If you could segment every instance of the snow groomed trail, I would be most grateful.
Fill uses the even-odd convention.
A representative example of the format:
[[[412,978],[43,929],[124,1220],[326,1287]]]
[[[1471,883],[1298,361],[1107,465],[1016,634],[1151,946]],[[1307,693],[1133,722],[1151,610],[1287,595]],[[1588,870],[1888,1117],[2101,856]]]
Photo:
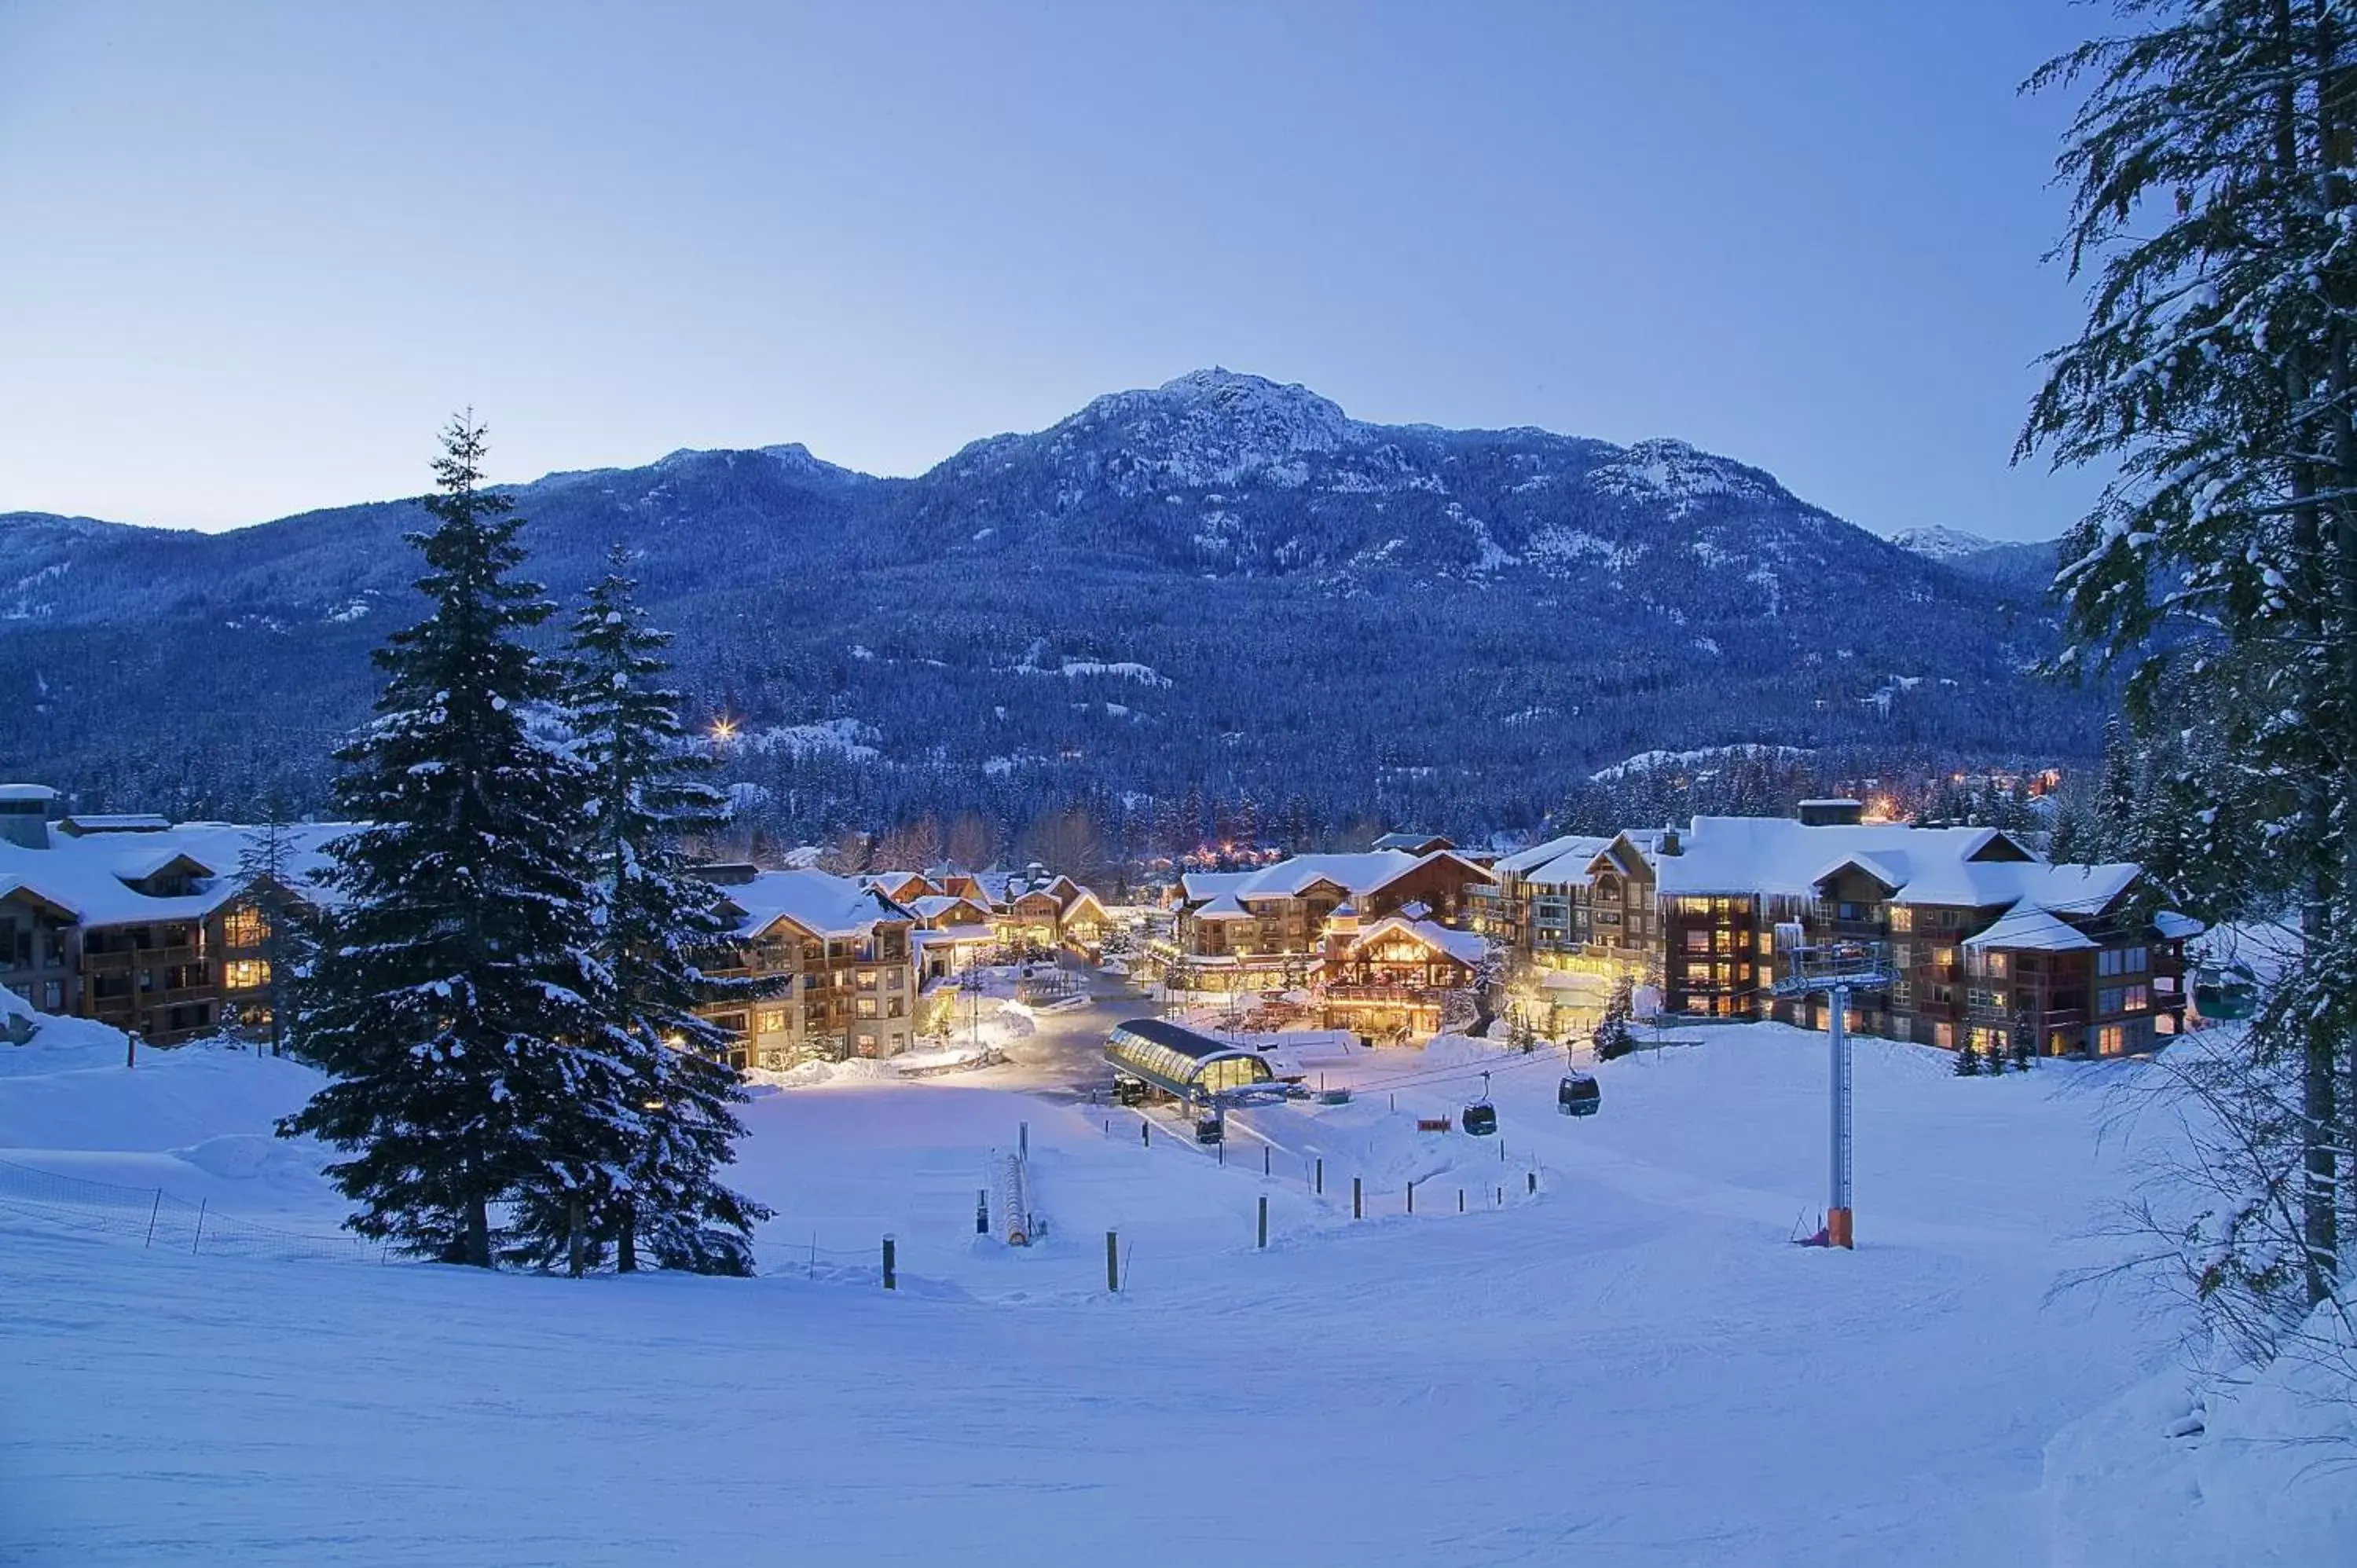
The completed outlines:
[[[2046,1068],[2027,1077],[1955,1081],[1929,1053],[1867,1046],[1857,1069],[1859,1251],[1850,1255],[1788,1245],[1794,1220],[1822,1207],[1824,1039],[1768,1026],[1715,1031],[1705,1047],[1606,1065],[1604,1113],[1577,1122],[1553,1113],[1556,1067],[1491,1060],[1502,1142],[1415,1133],[1414,1115],[1462,1108],[1479,1068],[1381,1052],[1354,1105],[1244,1112],[1225,1167],[1157,1129],[1154,1146],[1107,1132],[1114,1112],[1029,1097],[1017,1069],[918,1083],[853,1083],[763,1094],[749,1108],[739,1183],[780,1210],[761,1236],[763,1279],[551,1278],[158,1254],[0,1218],[0,1560],[13,1563],[589,1564],[723,1561],[1406,1563],[2029,1563],[2055,1558],[2046,1444],[2160,1363],[2177,1326],[2131,1301],[2049,1289],[2110,1244],[2082,1239],[2129,1176],[2128,1147],[2096,1134],[2115,1067]],[[302,1069],[229,1052],[143,1062],[144,1080],[61,1054],[54,1070],[0,1076],[0,1157],[107,1179],[168,1176],[229,1207],[333,1226],[334,1202],[297,1145],[293,1165],[225,1176],[189,1155],[211,1139],[256,1135],[305,1091]],[[1016,1250],[973,1234],[978,1170],[1028,1121],[1042,1239]],[[1458,1184],[1537,1166],[1538,1194],[1456,1214]],[[1328,1158],[1328,1193],[1261,1175],[1254,1131],[1291,1158]],[[1348,1176],[1380,1179],[1390,1202],[1375,1219],[1350,1219]],[[887,1231],[899,1248],[900,1290],[886,1294],[865,1261]],[[1125,1291],[1103,1291],[1103,1231],[1130,1252]],[[1272,1245],[1253,1246],[1260,1197],[1271,1198]],[[1415,1217],[1395,1208],[1406,1175],[1422,1175]],[[2143,1541],[2141,1562],[2200,1561]]]

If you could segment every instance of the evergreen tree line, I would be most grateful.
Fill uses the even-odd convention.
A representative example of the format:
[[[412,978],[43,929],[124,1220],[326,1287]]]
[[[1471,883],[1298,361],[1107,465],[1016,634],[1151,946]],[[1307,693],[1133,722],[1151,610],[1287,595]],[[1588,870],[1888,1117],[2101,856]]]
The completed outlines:
[[[429,530],[409,535],[427,565],[416,585],[432,608],[375,653],[384,681],[372,722],[337,752],[336,807],[362,827],[335,842],[316,943],[285,1006],[293,1048],[327,1069],[332,1080],[278,1130],[319,1137],[342,1153],[326,1173],[359,1208],[348,1225],[411,1254],[490,1268],[497,1262],[749,1273],[751,1229],[768,1211],[722,1184],[745,1093],[725,1055],[728,1041],[695,1007],[758,989],[706,972],[732,932],[715,887],[692,875],[682,841],[716,829],[723,802],[703,776],[711,760],[682,733],[677,695],[661,686],[666,635],[646,625],[618,550],[609,574],[588,590],[560,649],[538,653],[521,635],[555,613],[537,585],[524,581],[511,499],[483,488],[484,430],[465,415],[444,431]]]
[[[2167,1058],[2194,1145],[2172,1189],[2200,1195],[2187,1209],[2147,1205],[2132,1216],[2212,1325],[2250,1357],[2299,1350],[2349,1359],[2357,1338],[2349,1240],[2357,1214],[2357,33],[2341,0],[2117,0],[2120,29],[2047,65],[2029,85],[2083,92],[2057,165],[2073,207],[2058,254],[2092,286],[2083,331],[2051,356],[2018,453],[2109,467],[2117,477],[2064,543],[2055,588],[2067,615],[2058,671],[2125,671],[2128,723],[2111,736],[2102,779],[2057,827],[2074,857],[2132,853],[2175,907],[2267,937],[2281,966],[2250,1026]]]

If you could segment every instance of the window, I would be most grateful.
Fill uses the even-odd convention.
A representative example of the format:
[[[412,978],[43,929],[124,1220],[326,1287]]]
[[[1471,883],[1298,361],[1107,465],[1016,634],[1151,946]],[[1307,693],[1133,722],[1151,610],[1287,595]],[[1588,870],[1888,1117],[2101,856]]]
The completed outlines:
[[[63,1004],[61,982],[50,979],[43,983],[43,1005],[45,1010],[55,1012],[60,1010]]]
[[[2097,1054],[2103,1056],[2114,1056],[2124,1054],[2126,1047],[2126,1032],[2122,1026],[2113,1025],[2101,1027],[2097,1032]]]
[[[1711,933],[1707,929],[1693,928],[1684,932],[1684,949],[1691,953],[1701,953],[1709,951],[1711,947]]]
[[[1900,980],[1893,983],[1889,993],[1891,1006],[1905,1007],[1912,1004],[1912,988],[1910,981]]]
[[[225,962],[223,983],[225,988],[231,990],[255,989],[270,984],[270,966],[267,961],[257,960],[232,960]]]
[[[1990,978],[2002,979],[2007,977],[2008,971],[2008,955],[2002,951],[1992,951],[1986,954],[1986,972]]]
[[[2097,1013],[2105,1015],[2120,1013],[2123,1009],[2124,988],[2114,986],[2100,988],[2097,993]]]
[[[1912,1018],[1905,1014],[1893,1014],[1889,1020],[1890,1037],[1897,1040],[1907,1041],[1912,1038]]]
[[[1910,933],[1913,928],[1912,908],[1904,905],[1892,907],[1889,911],[1889,929],[1895,933]]]
[[[1689,983],[1708,983],[1712,975],[1712,967],[1707,961],[1690,961],[1685,968],[1685,976]]]
[[[878,1015],[877,998],[870,996],[860,996],[856,1003],[856,1016],[863,1019],[873,1019]]]
[[[2125,987],[2122,1010],[2127,1012],[2144,1012],[2149,1008],[2149,993],[2146,984],[2138,983]]]
[[[1894,967],[1902,971],[1911,966],[1913,960],[1913,950],[1910,943],[1894,943],[1892,950],[1892,960]]]
[[[766,1035],[784,1032],[788,1026],[786,1011],[781,1008],[767,1008],[758,1013],[758,1032]]]
[[[1941,1049],[1953,1049],[1955,1045],[1953,1024],[1942,1021],[1933,1024],[1933,1044]]]
[[[231,947],[252,947],[260,945],[269,935],[268,922],[259,908],[246,907],[231,910],[224,919],[224,940]]]
[[[1773,951],[1773,929],[1763,929],[1758,933],[1758,952],[1764,957],[1771,955]]]
[[[2127,973],[2137,973],[2145,971],[2147,963],[2147,950],[2143,946],[2136,946],[2125,950],[2122,955],[2121,972]]]

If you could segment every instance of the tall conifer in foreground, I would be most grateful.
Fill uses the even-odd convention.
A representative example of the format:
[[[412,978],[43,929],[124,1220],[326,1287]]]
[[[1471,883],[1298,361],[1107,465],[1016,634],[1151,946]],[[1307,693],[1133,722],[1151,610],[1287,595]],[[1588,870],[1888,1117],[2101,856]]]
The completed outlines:
[[[622,1152],[627,1065],[608,1042],[604,978],[584,948],[591,913],[573,851],[583,769],[528,734],[520,708],[554,695],[554,673],[516,638],[553,612],[537,586],[512,576],[522,557],[508,498],[482,489],[483,430],[463,416],[445,431],[436,493],[424,499],[436,526],[410,537],[429,566],[416,585],[434,607],[425,621],[393,635],[374,657],[387,678],[374,721],[338,754],[337,805],[364,827],[335,842],[328,880],[336,907],[297,1018],[298,1047],[334,1077],[280,1132],[317,1136],[348,1154],[326,1173],[361,1207],[348,1225],[411,1252],[489,1267],[494,1260],[492,1209],[522,1195],[581,1190]]]
[[[2200,1108],[2191,1185],[2212,1197],[2190,1220],[2159,1216],[2151,1225],[2211,1320],[2256,1357],[2298,1341],[2302,1320],[2337,1313],[2341,1346],[2357,1344],[2346,1233],[2357,1220],[2357,31],[2341,0],[2115,0],[2129,27],[2047,65],[2030,84],[2086,89],[2058,164],[2073,205],[2061,252],[2093,285],[2084,330],[2055,354],[2018,447],[2064,464],[2097,462],[2116,471],[2099,505],[2066,539],[2056,585],[2072,636],[2062,668],[2125,662],[2144,740],[2179,739],[2147,789],[2173,806],[2167,835],[2145,832],[2154,872],[2181,907],[2218,920],[2281,924],[2284,974],[2234,1050],[2194,1049],[2171,1067]]]
[[[647,626],[619,546],[607,576],[591,590],[572,625],[564,659],[564,702],[588,785],[578,841],[597,909],[596,956],[610,976],[611,1026],[630,1066],[633,1120],[627,1153],[597,1183],[589,1232],[615,1248],[619,1269],[637,1268],[641,1242],[657,1266],[729,1273],[750,1273],[749,1229],[770,1212],[719,1183],[718,1168],[733,1161],[732,1141],[745,1131],[730,1107],[748,1099],[728,1059],[732,1036],[694,1012],[697,1006],[763,993],[759,982],[712,977],[705,967],[731,961],[735,926],[716,886],[693,873],[682,840],[717,832],[725,816],[722,797],[703,779],[715,761],[689,741],[679,721],[679,696],[661,685],[669,635]]]

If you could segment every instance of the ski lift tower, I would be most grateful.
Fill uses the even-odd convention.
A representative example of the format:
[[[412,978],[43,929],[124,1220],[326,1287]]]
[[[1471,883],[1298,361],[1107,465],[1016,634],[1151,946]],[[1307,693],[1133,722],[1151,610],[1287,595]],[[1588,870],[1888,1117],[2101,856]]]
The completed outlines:
[[[1775,959],[1779,974],[1771,990],[1779,997],[1825,997],[1829,1005],[1830,1190],[1824,1233],[1825,1245],[1853,1249],[1851,1075],[1846,1016],[1853,993],[1885,991],[1892,983],[1886,943],[1838,939],[1811,945],[1800,922],[1781,922],[1775,929]]]

